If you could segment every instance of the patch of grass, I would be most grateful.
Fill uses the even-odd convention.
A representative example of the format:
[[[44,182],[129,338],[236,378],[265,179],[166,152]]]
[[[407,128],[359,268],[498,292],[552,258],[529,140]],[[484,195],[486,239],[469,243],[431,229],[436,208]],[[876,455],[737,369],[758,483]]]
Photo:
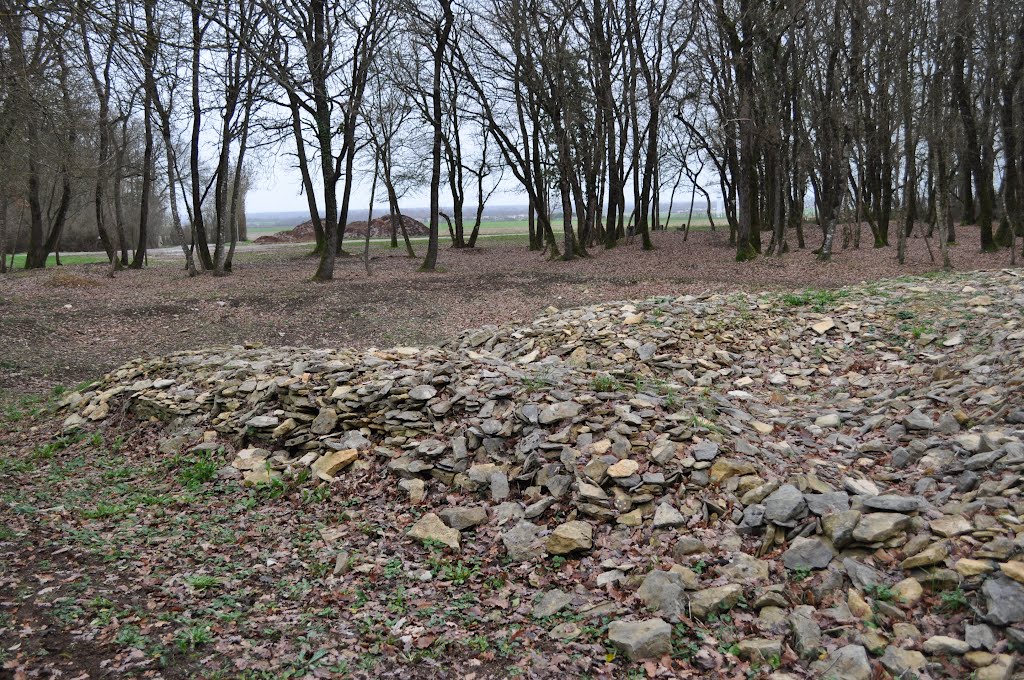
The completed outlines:
[[[174,641],[179,650],[183,652],[191,652],[214,641],[213,634],[209,625],[204,623],[196,623],[182,628],[175,634]]]
[[[605,374],[594,376],[591,385],[595,392],[613,392],[619,390],[619,384],[612,376]]]
[[[81,515],[87,519],[101,519],[130,513],[134,508],[127,504],[113,504],[102,502],[98,502],[94,509],[83,509]]]
[[[127,625],[120,629],[114,640],[115,643],[123,647],[144,648],[146,644],[146,639],[141,633],[139,629],[135,626]]]
[[[817,312],[821,313],[833,308],[839,300],[849,295],[847,291],[825,290],[815,290],[811,289],[797,293],[790,293],[782,295],[782,301],[789,306],[809,306]]]
[[[895,598],[895,593],[889,586],[882,584],[873,584],[875,585],[870,585],[865,588],[866,593],[875,600],[885,602],[892,602]]]
[[[789,572],[789,579],[795,582],[801,582],[810,577],[811,571],[810,567],[796,567]]]
[[[188,585],[195,590],[200,592],[204,592],[213,588],[220,586],[221,582],[219,578],[209,575],[200,574],[186,578],[185,580]]]
[[[178,472],[178,478],[180,482],[190,489],[195,489],[215,479],[218,468],[218,464],[209,451],[204,451],[191,458],[181,460]]]
[[[965,610],[968,606],[968,602],[966,594],[962,589],[957,589],[950,591],[942,592],[940,596],[940,602],[939,609],[948,612],[953,612]]]

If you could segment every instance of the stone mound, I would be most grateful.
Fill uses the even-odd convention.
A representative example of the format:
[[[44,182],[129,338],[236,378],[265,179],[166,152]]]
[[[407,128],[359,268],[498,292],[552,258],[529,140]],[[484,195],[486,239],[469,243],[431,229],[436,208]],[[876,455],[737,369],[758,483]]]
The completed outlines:
[[[1009,677],[1013,663],[1006,646],[1024,643],[1024,485],[1024,281],[1016,271],[889,281],[836,291],[684,296],[547,311],[529,325],[471,329],[445,347],[380,349],[226,348],[129,362],[84,392],[67,395],[65,428],[83,427],[123,408],[190,427],[211,428],[240,448],[222,472],[258,484],[308,471],[328,482],[358,461],[395,476],[414,504],[424,504],[425,483],[475,492],[487,508],[442,507],[427,513],[409,529],[410,536],[459,548],[465,530],[486,521],[502,525],[501,548],[512,563],[554,555],[593,555],[580,563],[580,578],[601,588],[637,588],[635,617],[652,610],[665,620],[710,619],[747,602],[770,637],[745,640],[738,653],[766,658],[782,655],[784,640],[819,678],[840,666],[847,677],[870,677],[873,668],[865,647],[891,675],[920,671],[927,660],[890,637],[854,635],[822,661],[822,628],[838,630],[864,620],[943,625],[920,607],[957,588],[979,593],[976,625],[928,638],[921,647],[928,656],[984,652],[978,677]],[[671,642],[672,626],[625,618],[609,628],[609,642],[631,658],[658,657]],[[671,569],[648,571],[614,548],[625,535],[658,542]],[[790,602],[777,584],[810,578],[803,602]]]
[[[315,232],[311,221],[307,221],[288,231],[258,237],[254,242],[259,244],[298,243],[315,241]],[[391,238],[391,215],[386,215],[374,219],[371,224],[371,238]],[[429,236],[429,227],[421,222],[403,214],[402,219],[409,237]],[[350,222],[346,228],[346,237],[366,236],[366,220]]]

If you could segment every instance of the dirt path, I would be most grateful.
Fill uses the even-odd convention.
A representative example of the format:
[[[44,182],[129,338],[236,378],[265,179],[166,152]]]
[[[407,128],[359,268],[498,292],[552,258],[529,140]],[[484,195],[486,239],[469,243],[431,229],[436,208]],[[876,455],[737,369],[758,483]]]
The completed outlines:
[[[752,263],[736,263],[725,232],[694,232],[686,243],[678,233],[655,233],[655,252],[641,253],[638,242],[611,250],[595,249],[591,258],[575,262],[552,262],[517,243],[492,241],[473,251],[442,250],[438,274],[417,274],[418,264],[385,247],[373,247],[373,276],[368,279],[358,258],[339,261],[336,281],[321,285],[308,281],[315,265],[302,246],[248,246],[239,252],[235,274],[224,278],[204,276],[191,280],[172,262],[181,255],[175,248],[153,254],[162,266],[119,273],[115,280],[106,279],[103,265],[79,265],[34,272],[19,272],[0,279],[0,392],[37,392],[95,377],[132,358],[206,346],[249,343],[330,347],[438,343],[469,327],[531,318],[549,305],[564,307],[617,299],[679,294],[710,289],[832,287],[933,269],[923,239],[910,240],[906,267],[895,263],[895,248],[839,251],[831,264],[817,263],[809,249],[777,258],[764,257]],[[964,227],[952,256],[957,269],[992,269],[1008,265],[1008,253],[979,254],[976,230]]]

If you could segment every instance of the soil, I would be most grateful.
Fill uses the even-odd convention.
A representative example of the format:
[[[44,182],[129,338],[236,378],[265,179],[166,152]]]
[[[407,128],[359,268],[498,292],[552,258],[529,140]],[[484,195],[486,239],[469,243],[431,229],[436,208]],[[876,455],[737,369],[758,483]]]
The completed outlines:
[[[132,358],[200,347],[248,343],[320,347],[440,344],[466,328],[531,319],[550,304],[560,308],[612,300],[715,290],[832,288],[864,281],[935,270],[923,238],[910,239],[906,265],[896,263],[895,248],[873,249],[865,228],[860,249],[836,250],[831,263],[819,263],[811,249],[796,250],[781,257],[761,257],[750,263],[735,263],[727,232],[693,232],[686,242],[678,232],[654,234],[655,251],[641,252],[639,239],[611,250],[595,248],[588,259],[555,262],[515,241],[487,240],[472,250],[441,249],[438,273],[417,273],[420,261],[403,257],[403,251],[376,245],[371,249],[373,274],[368,278],[360,257],[339,258],[334,281],[320,284],[309,281],[317,261],[297,246],[267,246],[257,252],[239,254],[233,275],[220,278],[207,275],[192,279],[173,260],[139,271],[124,271],[108,280],[104,265],[80,265],[6,275],[0,281],[0,393],[38,393],[92,379]],[[961,226],[951,257],[956,270],[995,269],[1009,265],[1009,252],[980,253],[977,229]]]

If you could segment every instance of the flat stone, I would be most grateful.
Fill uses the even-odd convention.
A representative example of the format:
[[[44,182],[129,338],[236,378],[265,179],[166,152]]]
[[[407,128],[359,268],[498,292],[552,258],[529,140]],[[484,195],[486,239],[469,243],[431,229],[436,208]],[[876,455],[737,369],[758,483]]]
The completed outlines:
[[[780,658],[782,653],[782,640],[763,638],[744,638],[738,642],[738,655],[741,659],[745,659],[757,662],[765,662],[773,658]]]
[[[437,389],[430,385],[419,385],[409,391],[409,398],[420,401],[426,401],[437,395]]]
[[[692,594],[689,601],[689,608],[692,615],[699,619],[706,619],[709,614],[727,611],[737,604],[743,593],[742,585],[734,584],[729,584],[721,586],[705,589]]]
[[[906,578],[895,584],[892,589],[898,602],[909,605],[913,605],[917,603],[923,595],[923,588],[921,584],[917,579],[911,578]]]
[[[488,514],[486,509],[481,507],[455,507],[443,509],[438,513],[443,522],[448,526],[459,531],[486,523],[488,520]]]
[[[534,606],[532,613],[533,618],[546,618],[556,614],[572,602],[572,595],[556,588],[542,594]]]
[[[457,551],[460,547],[460,534],[458,530],[446,526],[438,515],[434,513],[426,513],[409,529],[408,535],[422,541],[437,541]]]
[[[921,652],[914,650],[909,650],[889,645],[879,660],[883,667],[894,677],[908,677],[920,671],[926,665],[926,658]]]
[[[970,651],[970,645],[965,641],[946,636],[938,635],[925,640],[922,647],[925,653],[933,655],[962,655]]]
[[[1014,656],[1010,654],[999,654],[995,656],[995,661],[989,665],[982,668],[978,668],[973,675],[973,680],[1010,680],[1014,670]]]
[[[1015,561],[1011,561],[1000,564],[1000,569],[1002,573],[1019,583],[1024,583],[1024,562]]]
[[[756,468],[749,462],[725,459],[718,459],[713,463],[709,473],[709,481],[712,483],[720,483],[731,477],[752,474],[757,472]]]
[[[1024,621],[1024,585],[1005,576],[1000,576],[992,578],[988,578],[982,586],[982,590],[987,606],[986,619],[995,625],[1006,626]]]
[[[809,605],[802,605],[794,608],[789,620],[790,628],[793,634],[794,642],[794,649],[801,658],[806,660],[817,659],[822,651],[822,632],[820,627],[814,619],[815,609]]]
[[[929,527],[933,533],[947,538],[963,534],[969,533],[973,530],[973,526],[969,520],[959,515],[947,515],[929,522]]]
[[[684,596],[685,586],[682,575],[669,571],[655,570],[648,573],[640,587],[637,591],[637,595],[649,610],[659,612],[671,619],[677,619],[683,614],[685,602]]]
[[[412,478],[414,479],[400,479],[399,486],[408,492],[410,502],[415,503],[419,503],[424,500],[426,491],[424,480]]]
[[[869,544],[889,540],[910,527],[910,517],[899,513],[869,513],[863,515],[853,531],[852,537],[854,541]]]
[[[768,580],[770,573],[770,567],[769,563],[741,552],[735,552],[728,556],[729,561],[724,565],[718,567],[717,572],[732,582],[747,584]]]
[[[574,552],[590,550],[593,545],[593,527],[587,522],[576,520],[559,525],[546,540],[546,550],[553,555],[566,555]]]
[[[990,573],[995,569],[989,561],[966,558],[962,558],[954,564],[954,570],[960,575],[968,578]]]
[[[538,422],[543,425],[550,424],[562,420],[575,417],[582,411],[582,405],[578,403],[570,401],[566,401],[550,405],[541,410],[538,418]]]
[[[904,497],[893,495],[879,495],[863,499],[863,506],[868,509],[878,511],[902,513],[909,513],[918,511],[919,507],[919,501],[914,498]]]
[[[310,425],[310,432],[317,435],[324,435],[333,432],[338,422],[338,413],[334,408],[326,407],[321,409],[316,417]]]
[[[627,459],[623,459],[612,465],[607,469],[607,473],[610,477],[618,479],[627,478],[635,474],[639,468],[639,463],[633,460]]]
[[[935,424],[931,417],[919,410],[915,410],[903,418],[902,423],[905,428],[909,431],[929,431],[935,428]]]
[[[765,508],[765,518],[774,523],[783,525],[792,522],[806,513],[806,504],[803,494],[793,485],[785,484],[766,498],[764,502]]]
[[[353,448],[347,450],[333,451],[322,456],[315,461],[311,467],[314,473],[321,479],[327,481],[331,481],[338,472],[355,462],[359,456],[359,452]]]
[[[861,512],[854,510],[849,510],[843,512],[827,515],[822,519],[822,530],[825,537],[829,539],[836,549],[841,549],[853,542],[853,533],[861,518]]]
[[[833,428],[838,427],[841,423],[841,419],[839,415],[834,413],[824,414],[816,418],[814,422],[815,426],[822,428]]]
[[[969,644],[972,649],[981,649],[991,651],[995,649],[997,642],[995,635],[991,627],[984,624],[973,625],[969,623],[965,625],[965,641]]]
[[[279,419],[274,416],[257,416],[250,419],[246,422],[246,426],[255,429],[266,429],[276,427],[279,423]]]
[[[848,494],[841,492],[830,492],[832,493],[810,494],[804,494],[804,498],[810,512],[815,515],[821,517],[836,513],[848,511],[850,508],[850,500]]]
[[[712,461],[718,456],[719,450],[719,445],[714,442],[706,442],[708,441],[699,443],[693,450],[692,454],[695,460],[705,462]]]
[[[819,538],[813,538],[797,537],[782,555],[783,563],[787,569],[793,570],[800,569],[825,569],[835,556],[835,550],[826,540]]]
[[[839,680],[872,680],[872,668],[865,649],[859,645],[848,645],[832,651],[826,659],[813,664],[812,669],[818,678],[835,678]]]
[[[653,529],[663,529],[676,528],[682,526],[686,523],[686,518],[677,510],[667,502],[663,502],[656,507],[652,525]]]
[[[672,627],[669,623],[659,618],[640,621],[612,621],[608,627],[608,638],[611,645],[622,652],[629,659],[633,661],[648,659],[657,659],[671,652],[672,645],[671,641]]]
[[[515,526],[501,534],[502,542],[510,558],[514,561],[527,561],[542,556],[544,549],[544,543],[538,536],[542,528],[528,521],[519,521]]]
[[[243,477],[245,486],[258,486],[271,483],[282,478],[281,471],[269,469],[265,466],[252,469],[244,472]]]
[[[705,553],[708,549],[702,541],[692,536],[682,536],[677,541],[672,550],[673,559],[679,562],[686,556]]]
[[[813,331],[819,335],[823,335],[835,327],[835,321],[830,317],[826,317],[826,318],[810,326]]]
[[[901,568],[908,570],[942,563],[950,554],[949,545],[945,542],[939,542],[933,544],[920,552],[904,560],[901,564]]]

